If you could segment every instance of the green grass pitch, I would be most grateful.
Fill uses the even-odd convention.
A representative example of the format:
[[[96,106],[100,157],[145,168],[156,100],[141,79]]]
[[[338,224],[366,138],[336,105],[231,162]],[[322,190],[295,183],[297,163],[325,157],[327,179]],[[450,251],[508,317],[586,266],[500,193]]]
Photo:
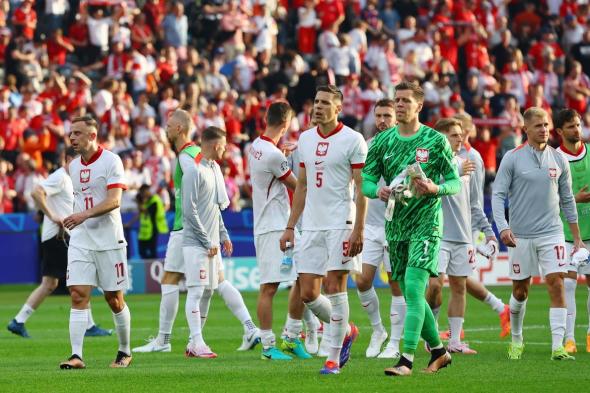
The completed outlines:
[[[23,339],[8,332],[4,327],[0,334],[0,391],[7,392],[238,392],[305,392],[309,391],[360,392],[409,391],[448,392],[535,392],[565,389],[569,392],[587,391],[590,354],[585,352],[586,312],[586,287],[581,285],[578,289],[578,324],[576,330],[579,351],[575,362],[556,362],[550,360],[550,333],[548,325],[548,297],[543,287],[532,287],[525,319],[525,352],[522,361],[508,361],[506,357],[507,339],[499,339],[498,317],[488,306],[469,298],[465,323],[466,339],[479,355],[453,355],[453,364],[436,375],[422,375],[419,371],[429,360],[421,342],[417,353],[413,377],[399,378],[385,377],[382,370],[393,363],[389,360],[366,359],[364,355],[371,331],[367,315],[362,311],[355,291],[349,293],[351,318],[360,328],[360,337],[353,347],[351,359],[340,375],[319,376],[323,359],[315,358],[307,361],[273,362],[260,360],[260,347],[246,353],[234,351],[241,343],[242,328],[216,294],[213,299],[204,335],[207,342],[218,355],[217,359],[186,359],[183,355],[188,333],[184,312],[184,296],[181,296],[179,311],[174,329],[171,353],[135,354],[130,369],[111,369],[107,366],[114,358],[117,348],[116,337],[85,339],[84,354],[87,370],[59,371],[58,364],[70,355],[68,328],[69,300],[63,296],[51,296],[26,324],[32,339]],[[161,296],[155,295],[133,295],[127,297],[132,317],[132,346],[141,345],[147,337],[157,333],[159,301]],[[20,308],[32,286],[0,286],[0,319],[5,325]],[[108,329],[113,327],[112,317],[103,298],[94,298],[92,303],[95,321]],[[287,292],[278,292],[275,304],[275,333],[279,333],[285,319]],[[387,290],[378,290],[385,326],[389,329],[389,298]],[[244,293],[246,303],[255,319],[256,293]],[[509,287],[493,288],[497,295],[506,301],[509,297]],[[445,315],[440,318],[442,329],[447,326]]]

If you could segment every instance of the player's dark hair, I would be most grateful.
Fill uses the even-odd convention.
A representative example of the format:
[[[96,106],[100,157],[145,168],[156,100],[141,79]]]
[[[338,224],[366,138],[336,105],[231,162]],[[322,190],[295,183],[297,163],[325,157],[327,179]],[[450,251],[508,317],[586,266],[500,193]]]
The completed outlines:
[[[557,129],[561,129],[565,123],[575,120],[577,118],[581,118],[577,111],[573,109],[567,108],[559,111],[555,117],[554,124],[554,128]]]
[[[343,95],[339,88],[338,87],[334,85],[329,84],[327,85],[321,85],[316,88],[316,93],[321,91],[322,92],[326,92],[331,94],[335,96],[341,103],[343,100]]]
[[[269,107],[267,111],[266,118],[266,122],[268,126],[272,127],[281,125],[287,122],[292,117],[293,111],[291,107],[288,103],[283,101],[273,102]]]
[[[223,138],[226,137],[226,132],[218,127],[212,126],[210,126],[205,129],[202,134],[201,138],[202,142],[206,142],[215,141]]]
[[[393,109],[395,109],[395,103],[392,99],[386,98],[384,98],[377,101],[374,106],[375,110],[378,107],[389,107]]]
[[[423,102],[424,100],[424,92],[423,90],[418,84],[406,81],[404,81],[395,86],[395,91],[409,90],[412,91],[412,94],[415,99],[419,102]]]
[[[73,118],[71,123],[74,124],[79,122],[83,122],[86,126],[91,127],[98,131],[98,125],[97,121],[90,115],[88,114],[83,116],[75,117]]]
[[[450,129],[450,128],[454,126],[458,126],[462,129],[462,125],[461,121],[456,118],[450,117],[452,118],[444,118],[438,119],[434,126],[434,129],[438,131],[443,133],[447,133]]]

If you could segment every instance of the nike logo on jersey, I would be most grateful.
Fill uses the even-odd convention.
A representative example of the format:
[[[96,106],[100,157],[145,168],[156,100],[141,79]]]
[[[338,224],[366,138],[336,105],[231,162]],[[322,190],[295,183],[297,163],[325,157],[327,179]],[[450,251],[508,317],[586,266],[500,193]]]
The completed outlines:
[[[320,165],[325,162],[323,161],[315,161],[315,165]]]
[[[82,187],[82,192],[83,192],[87,191],[90,187]]]
[[[394,153],[395,154],[386,155],[384,156],[384,160],[387,160],[396,154]]]
[[[125,281],[125,279],[122,280],[118,281],[117,280],[116,285],[119,285]]]
[[[529,170],[527,171],[522,171],[521,174],[524,175],[525,175],[532,172],[534,170]]]

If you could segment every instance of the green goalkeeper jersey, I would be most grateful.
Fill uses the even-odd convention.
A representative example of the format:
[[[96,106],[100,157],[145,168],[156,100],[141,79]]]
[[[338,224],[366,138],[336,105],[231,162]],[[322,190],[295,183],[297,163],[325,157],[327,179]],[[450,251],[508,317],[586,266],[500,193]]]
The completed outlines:
[[[590,155],[588,152],[589,144],[583,144],[578,152],[570,152],[561,145],[557,150],[561,152],[568,160],[571,172],[572,182],[572,190],[575,196],[584,186],[590,187]],[[590,240],[590,203],[576,203],[578,218],[578,224],[582,240],[586,241]],[[567,221],[561,213],[565,238],[566,241],[573,242],[573,237]]]
[[[195,145],[194,143],[190,142],[183,146],[178,154],[176,166],[173,178],[175,195],[175,213],[174,218],[173,231],[175,231],[183,229],[182,200],[181,194],[183,171],[180,164],[180,155],[184,153],[188,154],[191,158],[195,158],[201,150],[200,147]]]
[[[460,189],[461,185],[456,166],[453,161],[453,153],[445,136],[428,126],[420,125],[419,130],[411,136],[407,137],[400,135],[397,126],[378,134],[374,139],[369,149],[367,158],[362,172],[363,180],[363,193],[370,198],[376,198],[378,189],[377,183],[382,176],[387,185],[409,165],[418,162],[427,177],[438,183],[439,179],[444,178],[444,184],[439,184],[439,195],[433,196],[413,197],[407,200],[407,205],[396,203],[392,220],[386,223],[386,236],[388,241],[421,240],[442,236],[442,225],[441,196],[456,194]]]

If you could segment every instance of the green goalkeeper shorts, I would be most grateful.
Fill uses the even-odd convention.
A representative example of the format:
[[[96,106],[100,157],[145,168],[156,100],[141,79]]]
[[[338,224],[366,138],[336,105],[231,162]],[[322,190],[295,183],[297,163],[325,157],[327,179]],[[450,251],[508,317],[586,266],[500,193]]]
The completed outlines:
[[[429,239],[419,240],[389,241],[389,250],[392,273],[392,279],[396,281],[404,280],[405,272],[407,267],[411,267],[423,269],[429,272],[432,277],[438,276],[438,259],[440,243],[440,238],[434,237]]]

